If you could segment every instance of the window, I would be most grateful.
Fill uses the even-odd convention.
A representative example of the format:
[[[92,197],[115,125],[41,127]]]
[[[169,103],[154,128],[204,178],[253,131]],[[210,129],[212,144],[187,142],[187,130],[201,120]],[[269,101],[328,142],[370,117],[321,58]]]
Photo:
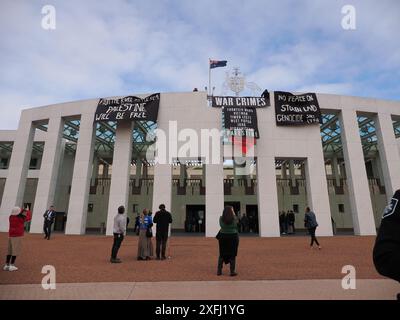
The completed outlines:
[[[294,213],[298,213],[299,211],[299,205],[297,204],[293,204],[293,211]]]
[[[132,208],[134,213],[138,213],[138,204],[133,204],[133,207]]]
[[[89,203],[88,206],[88,212],[93,212],[94,205],[92,204],[94,203]]]
[[[37,169],[38,159],[36,158],[31,158],[30,162],[29,169]]]
[[[7,158],[1,158],[0,163],[0,169],[7,169],[8,167],[8,163],[9,159]]]
[[[338,204],[338,209],[340,213],[344,213],[345,212],[344,208],[344,204]]]

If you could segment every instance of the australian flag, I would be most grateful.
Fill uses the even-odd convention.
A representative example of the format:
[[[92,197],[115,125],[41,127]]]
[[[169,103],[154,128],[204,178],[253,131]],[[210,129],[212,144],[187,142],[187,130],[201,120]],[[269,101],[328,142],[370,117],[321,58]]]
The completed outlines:
[[[216,68],[219,67],[225,67],[227,65],[227,61],[225,60],[210,60],[210,69]]]

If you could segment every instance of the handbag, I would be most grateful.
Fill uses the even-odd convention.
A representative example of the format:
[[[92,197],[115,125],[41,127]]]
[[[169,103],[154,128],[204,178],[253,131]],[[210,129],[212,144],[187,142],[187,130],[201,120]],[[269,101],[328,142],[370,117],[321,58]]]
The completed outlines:
[[[146,230],[146,237],[151,238],[153,236],[151,227],[148,227]]]

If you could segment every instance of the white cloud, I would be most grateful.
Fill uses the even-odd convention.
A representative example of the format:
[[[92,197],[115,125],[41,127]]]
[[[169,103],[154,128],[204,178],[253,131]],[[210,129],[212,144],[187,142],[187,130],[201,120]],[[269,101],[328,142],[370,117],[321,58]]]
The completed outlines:
[[[265,2],[261,0],[233,2],[226,0],[184,1],[133,1],[117,0],[112,2],[100,1],[53,1],[57,14],[57,30],[45,32],[40,26],[43,1],[9,1],[0,3],[0,110],[7,110],[7,116],[0,120],[0,129],[16,128],[21,108],[81,99],[159,91],[190,91],[195,87],[201,89],[208,84],[208,58],[228,59],[228,68],[220,68],[212,70],[213,82],[218,95],[225,79],[225,72],[238,65],[249,80],[271,90],[300,90],[394,98],[399,98],[397,79],[400,74],[400,47],[396,41],[400,23],[398,17],[399,1],[352,1],[357,11],[357,30],[349,32],[341,28],[341,8],[347,1],[318,2],[314,1],[297,2],[286,0]]]

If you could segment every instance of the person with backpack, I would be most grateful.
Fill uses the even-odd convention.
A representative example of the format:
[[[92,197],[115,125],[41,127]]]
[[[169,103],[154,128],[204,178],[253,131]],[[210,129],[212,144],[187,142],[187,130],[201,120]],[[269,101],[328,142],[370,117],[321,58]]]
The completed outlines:
[[[311,211],[309,207],[306,207],[305,214],[305,220],[304,218],[305,225],[311,237],[311,239],[310,248],[313,249],[314,241],[318,248],[318,249],[322,249],[315,235],[316,229],[318,226],[315,213]]]

